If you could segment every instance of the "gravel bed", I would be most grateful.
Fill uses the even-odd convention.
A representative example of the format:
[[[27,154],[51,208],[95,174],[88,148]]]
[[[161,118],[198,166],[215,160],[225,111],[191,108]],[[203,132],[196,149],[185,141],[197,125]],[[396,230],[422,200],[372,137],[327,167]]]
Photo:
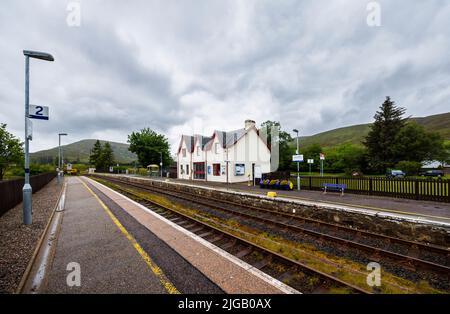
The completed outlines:
[[[22,202],[0,217],[0,293],[14,293],[31,258],[37,244],[54,208],[60,193],[62,185],[57,183],[56,179],[54,179],[39,191],[33,194],[32,202],[33,210],[33,223],[29,226],[23,225],[22,220]]]

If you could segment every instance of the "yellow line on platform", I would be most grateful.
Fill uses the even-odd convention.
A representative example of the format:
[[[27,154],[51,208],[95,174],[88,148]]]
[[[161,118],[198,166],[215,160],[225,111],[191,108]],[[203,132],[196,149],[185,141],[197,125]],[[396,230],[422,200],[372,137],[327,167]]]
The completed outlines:
[[[181,294],[165,275],[161,269],[150,257],[131,234],[130,235],[125,228],[110,210],[104,203],[86,184],[83,180],[79,179],[86,189],[94,196],[110,217],[115,224],[131,243],[136,250],[140,255],[151,270],[158,278],[161,283],[168,292],[170,294]]]
[[[321,202],[331,204],[343,205],[346,206],[379,211],[396,213],[401,214],[413,216],[433,218],[446,220],[450,220],[450,218],[448,217],[437,216],[417,213],[400,211],[377,207],[354,204],[348,203],[343,203],[330,201],[320,200],[316,200],[308,198],[304,198],[296,196],[291,196],[283,194],[279,194],[279,196],[287,198],[297,199],[302,200],[314,202]],[[256,192],[251,191],[243,189],[232,189],[239,192],[247,192],[260,195],[265,195],[264,193]]]

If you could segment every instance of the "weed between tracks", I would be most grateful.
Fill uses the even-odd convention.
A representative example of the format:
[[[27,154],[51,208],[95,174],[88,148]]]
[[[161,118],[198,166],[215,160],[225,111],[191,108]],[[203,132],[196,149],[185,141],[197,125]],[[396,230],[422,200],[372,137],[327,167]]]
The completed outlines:
[[[282,237],[258,230],[241,224],[233,218],[229,219],[223,219],[200,210],[175,203],[165,197],[157,195],[131,188],[126,188],[98,178],[93,178],[97,181],[116,190],[126,192],[140,199],[149,200],[194,218],[207,224],[228,232],[291,259],[296,260],[314,269],[338,278],[343,281],[374,293],[384,293],[388,294],[405,293],[446,293],[445,291],[439,290],[432,287],[425,281],[421,281],[417,283],[413,282],[384,271],[381,268],[381,286],[372,288],[367,285],[366,279],[369,272],[366,268],[366,266],[351,260],[320,251],[311,245],[295,242],[286,239]],[[300,281],[305,282],[305,273],[297,272],[290,278],[282,281],[288,284],[294,281]],[[351,291],[346,288],[338,287],[330,287],[327,293],[348,293]],[[307,278],[309,285],[313,286],[317,284],[318,278],[313,276]],[[285,270],[276,270],[281,273]],[[253,257],[258,260],[258,255]]]

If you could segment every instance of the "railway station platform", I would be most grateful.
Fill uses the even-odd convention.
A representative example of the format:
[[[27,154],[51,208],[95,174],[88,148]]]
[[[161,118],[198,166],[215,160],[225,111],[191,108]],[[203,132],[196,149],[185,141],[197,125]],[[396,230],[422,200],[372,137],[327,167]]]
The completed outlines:
[[[257,293],[261,294],[298,293],[291,288],[182,228],[135,202],[99,183],[84,177],[68,177],[65,195],[65,203],[60,222],[52,222],[51,230],[58,230],[50,238],[55,238],[47,243],[51,248],[51,253],[45,254],[47,258],[38,262],[42,265],[35,265],[26,285],[31,288],[24,292],[33,293],[165,293],[173,294],[182,293]]]
[[[334,207],[338,209],[360,212],[366,212],[372,215],[377,214],[407,219],[411,219],[421,223],[434,223],[450,225],[450,203],[417,200],[387,197],[381,196],[371,196],[347,193],[343,196],[338,193],[331,192],[324,194],[320,191],[303,190],[299,191],[295,190],[289,191],[275,190],[279,199],[284,199],[294,201],[302,204],[329,207]],[[241,193],[250,193],[263,196],[273,190],[262,189],[257,186],[249,186],[245,183],[237,183],[231,184],[191,180],[158,178],[151,178],[139,176],[139,178],[153,180],[169,180],[170,182],[188,185],[202,186],[220,190]],[[134,177],[132,174],[127,176]]]

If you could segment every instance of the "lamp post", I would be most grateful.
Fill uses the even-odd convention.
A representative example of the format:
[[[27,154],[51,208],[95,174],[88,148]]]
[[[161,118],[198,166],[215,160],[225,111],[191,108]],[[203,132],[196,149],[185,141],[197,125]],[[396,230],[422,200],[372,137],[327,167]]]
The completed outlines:
[[[48,61],[54,61],[53,56],[47,53],[32,51],[24,50],[23,53],[25,56],[25,163],[24,167],[25,177],[23,189],[23,220],[24,224],[28,225],[32,223],[32,188],[29,182],[29,176],[30,172],[29,167],[29,140],[30,140],[28,132],[29,118],[29,58],[34,58],[43,60]]]
[[[162,170],[163,165],[162,152],[160,152],[160,172],[161,178],[163,177]]]
[[[299,167],[299,163],[297,160],[297,190],[300,191],[300,182]],[[297,129],[293,129],[293,133],[294,132],[296,133],[297,141],[297,146],[296,153],[298,156],[299,152],[299,131]]]
[[[59,139],[58,152],[58,170],[59,168],[58,175],[58,182],[60,182],[61,172],[63,165],[63,156],[61,146],[61,136],[66,136],[69,134],[65,133],[59,133],[58,135]]]

